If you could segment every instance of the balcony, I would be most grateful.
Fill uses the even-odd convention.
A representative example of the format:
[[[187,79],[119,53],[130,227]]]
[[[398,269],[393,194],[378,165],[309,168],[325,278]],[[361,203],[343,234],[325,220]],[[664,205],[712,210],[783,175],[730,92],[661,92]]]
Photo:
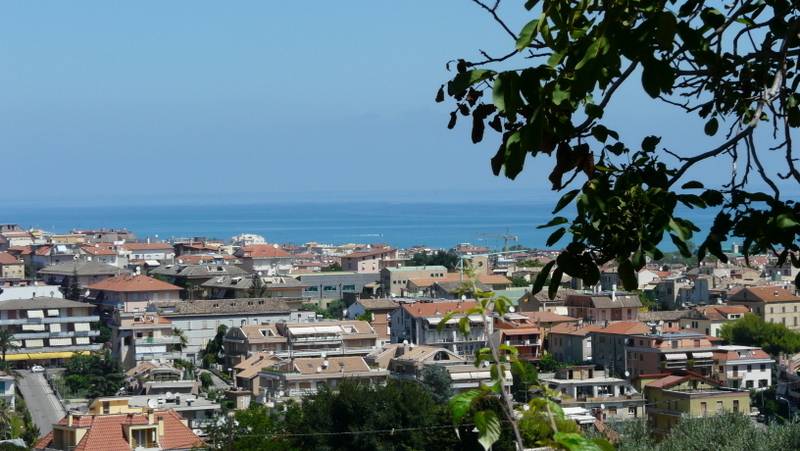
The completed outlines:
[[[16,354],[30,354],[34,356],[39,353],[64,352],[75,352],[98,351],[102,349],[103,344],[88,344],[84,345],[53,346],[37,347],[25,347],[7,351],[9,355]]]
[[[28,339],[60,338],[87,337],[99,336],[99,331],[89,330],[91,331],[72,331],[52,332],[48,331],[40,332],[31,332],[15,333],[13,336],[15,340]]]
[[[166,344],[181,344],[181,339],[177,336],[164,336],[160,337],[143,337],[135,339],[135,345],[143,345]]]
[[[0,326],[35,324],[71,323],[87,323],[99,321],[99,316],[66,316],[62,317],[31,318],[4,319],[0,321]]]
[[[154,353],[150,352],[146,353],[136,353],[136,361],[157,360],[172,360],[179,359],[183,357],[181,352],[173,351],[168,351],[166,352]]]

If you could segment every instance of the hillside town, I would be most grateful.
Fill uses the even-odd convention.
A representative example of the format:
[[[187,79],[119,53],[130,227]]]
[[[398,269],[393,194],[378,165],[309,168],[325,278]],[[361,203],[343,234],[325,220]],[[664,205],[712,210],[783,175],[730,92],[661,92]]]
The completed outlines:
[[[540,269],[558,256],[558,251],[504,245],[502,251],[460,242],[450,249],[396,248],[388,244],[276,244],[250,233],[223,240],[198,237],[165,242],[143,239],[124,229],[75,230],[57,234],[6,223],[0,226],[0,344],[4,370],[0,374],[0,398],[11,409],[20,396],[37,431],[32,450],[183,449],[205,446],[215,425],[228,413],[258,405],[279,411],[286,405],[352,381],[378,387],[393,379],[425,383],[431,372],[439,371],[453,395],[492,383],[491,371],[474,359],[494,336],[537,370],[539,383],[554,393],[567,418],[582,429],[604,434],[611,423],[644,418],[656,434],[666,434],[681,419],[735,411],[762,423],[767,416],[765,396],[778,403],[789,419],[800,405],[800,355],[738,342],[724,331],[746,317],[800,332],[800,299],[794,285],[799,270],[768,255],[751,256],[746,263],[735,244],[727,252],[729,263],[711,259],[699,264],[672,254],[638,271],[638,292],[624,292],[614,267],[603,268],[597,286],[583,286],[580,280],[563,280],[554,297],[531,291]],[[481,292],[510,300],[506,313],[474,314]],[[99,362],[108,366],[102,383],[81,381],[87,374],[73,374],[79,362],[85,373]],[[517,384],[517,375],[507,372],[504,384]],[[116,383],[107,374],[120,372]],[[469,333],[458,330],[466,321]]]

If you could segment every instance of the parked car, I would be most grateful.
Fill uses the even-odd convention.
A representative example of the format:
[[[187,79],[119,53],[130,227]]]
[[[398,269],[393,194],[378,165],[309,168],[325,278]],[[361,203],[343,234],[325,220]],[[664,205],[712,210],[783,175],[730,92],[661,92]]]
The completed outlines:
[[[43,366],[39,365],[35,365],[31,367],[31,372],[36,373],[41,373],[45,372],[45,368]]]

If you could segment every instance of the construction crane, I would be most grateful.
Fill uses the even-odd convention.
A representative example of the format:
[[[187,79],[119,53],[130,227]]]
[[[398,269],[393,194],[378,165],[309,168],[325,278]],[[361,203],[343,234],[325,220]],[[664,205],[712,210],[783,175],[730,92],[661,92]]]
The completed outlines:
[[[508,252],[508,245],[509,241],[517,242],[519,241],[519,237],[510,233],[507,229],[505,234],[499,234],[483,233],[480,235],[481,239],[497,239],[503,241],[503,252]]]

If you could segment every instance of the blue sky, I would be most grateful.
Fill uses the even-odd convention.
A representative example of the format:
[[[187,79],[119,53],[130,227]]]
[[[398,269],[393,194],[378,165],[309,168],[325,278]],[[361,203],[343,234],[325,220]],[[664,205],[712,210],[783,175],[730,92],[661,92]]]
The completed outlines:
[[[0,200],[31,201],[116,202],[139,199],[233,199],[254,200],[287,199],[458,200],[502,198],[516,200],[551,198],[546,177],[550,169],[548,161],[528,160],[525,172],[513,182],[492,175],[488,165],[498,143],[496,134],[479,145],[470,144],[468,129],[446,130],[447,107],[433,103],[434,92],[447,77],[446,60],[474,56],[478,48],[499,54],[513,45],[484,12],[466,0],[408,1],[284,2],[252,1],[224,2],[171,0],[128,2],[4,2],[0,8],[0,160],[6,168]],[[700,123],[664,108],[654,108],[638,94],[638,80],[633,80],[624,100],[606,116],[635,142],[656,126],[672,136],[664,142],[678,147],[708,146]],[[505,9],[516,29],[527,20],[519,1],[506,1]],[[727,166],[699,172],[704,180],[727,178]]]

